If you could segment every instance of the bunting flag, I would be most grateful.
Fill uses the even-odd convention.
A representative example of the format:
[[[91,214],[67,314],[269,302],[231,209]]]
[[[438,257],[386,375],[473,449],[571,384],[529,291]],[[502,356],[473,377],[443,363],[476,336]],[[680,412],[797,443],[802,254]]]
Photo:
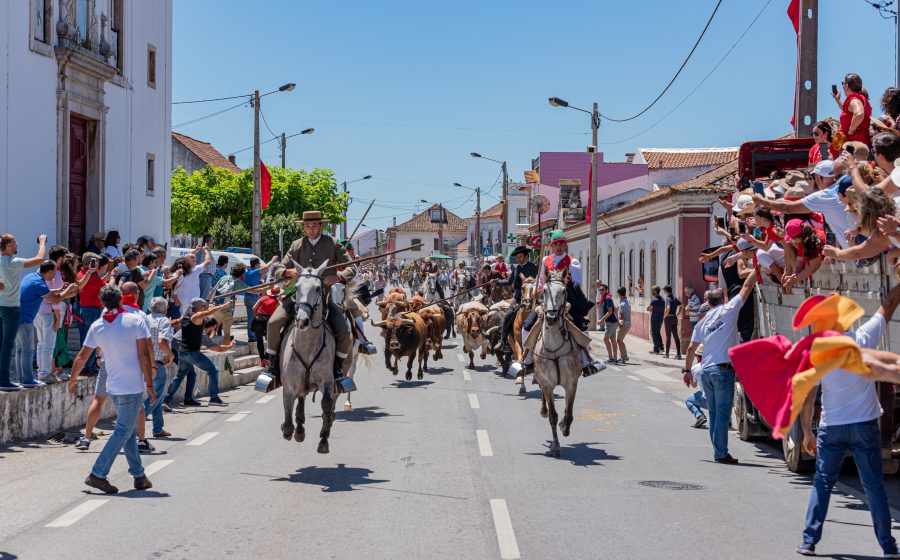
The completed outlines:
[[[747,394],[760,413],[773,428],[773,437],[780,438],[786,435],[797,418],[808,395],[825,374],[839,368],[858,374],[867,374],[871,371],[862,361],[861,350],[853,339],[842,334],[865,313],[860,306],[851,300],[836,294],[826,297],[818,295],[807,299],[798,309],[793,322],[794,329],[811,327],[812,333],[792,345],[789,339],[780,335],[750,341],[728,350],[735,371]]]
[[[271,176],[268,170],[262,161],[260,161],[260,175],[261,197],[262,209],[265,210],[269,204],[271,196]]]
[[[794,128],[796,121],[797,102],[799,93],[799,69],[800,47],[800,0],[791,0],[787,12],[788,16],[792,23],[796,36],[797,60],[795,70],[795,79],[794,106],[792,110],[792,115],[791,124]]]
[[[526,170],[524,173],[526,183],[539,183],[540,179],[538,171],[532,170]]]

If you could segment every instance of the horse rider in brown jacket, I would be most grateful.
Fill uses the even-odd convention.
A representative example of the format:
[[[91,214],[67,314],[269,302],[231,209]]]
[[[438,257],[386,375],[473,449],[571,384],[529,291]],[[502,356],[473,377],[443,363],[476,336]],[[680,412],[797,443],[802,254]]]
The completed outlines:
[[[283,260],[274,266],[273,275],[276,280],[289,279],[296,279],[299,274],[294,265],[294,261],[304,268],[317,268],[327,260],[329,264],[344,264],[343,269],[336,275],[332,275],[324,277],[324,283],[327,288],[337,282],[348,283],[356,276],[356,267],[351,261],[344,246],[335,239],[322,232],[322,217],[320,211],[304,211],[302,223],[306,235],[294,241]],[[334,365],[334,378],[339,378],[343,371],[348,371],[352,345],[352,336],[350,326],[338,302],[331,301],[329,296],[327,320],[335,336],[335,347],[336,357]],[[267,326],[267,351],[270,356],[270,375],[276,378],[276,387],[279,383],[280,367],[279,353],[283,330],[290,318],[283,301],[271,316]],[[293,294],[290,294],[288,304],[293,305]]]

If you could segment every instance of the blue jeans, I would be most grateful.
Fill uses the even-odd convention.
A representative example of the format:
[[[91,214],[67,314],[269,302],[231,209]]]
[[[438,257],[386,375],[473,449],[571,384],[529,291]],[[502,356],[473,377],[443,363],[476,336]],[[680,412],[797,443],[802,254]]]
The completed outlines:
[[[179,361],[179,367],[176,375],[169,386],[166,396],[166,400],[171,401],[186,376],[187,380],[184,401],[193,400],[193,394],[196,378],[195,366],[208,373],[209,379],[209,391],[210,397],[214,397],[218,396],[218,371],[212,360],[201,351],[187,352],[189,351],[180,351],[178,355]]]
[[[80,306],[75,312],[81,320],[81,322],[76,322],[78,327],[80,344],[83,346],[83,344],[90,326],[101,317],[102,311],[102,307]],[[96,362],[96,353],[92,352],[84,366],[84,371],[99,371]]]
[[[244,294],[244,301],[247,317],[247,322],[248,342],[256,342],[256,336],[251,327],[252,321],[254,316],[253,307],[260,297],[255,295]]]
[[[200,273],[199,279],[200,293],[200,298],[207,299],[210,292],[212,288],[212,274],[206,273]]]
[[[136,478],[144,475],[144,469],[141,462],[137,444],[137,422],[143,399],[143,393],[122,395],[109,395],[116,408],[116,421],[115,428],[96,460],[91,470],[92,475],[102,478],[106,478],[119,452],[124,448],[125,456],[129,466],[129,473]]]
[[[714,451],[714,458],[719,459],[728,455],[728,428],[734,398],[735,376],[734,370],[730,364],[719,365],[712,364],[702,368],[702,382],[708,405],[709,413],[709,432]]]
[[[821,538],[831,493],[842,467],[846,451],[851,451],[868,500],[875,533],[880,545],[885,553],[896,553],[898,549],[896,541],[891,535],[891,516],[883,483],[883,470],[878,419],[870,421],[836,426],[819,426],[817,436],[816,470],[809,500],[803,539],[806,543],[816,544]]]
[[[29,323],[20,323],[16,339],[16,344],[15,357],[17,376],[17,381],[21,383],[34,383],[33,368],[35,357],[36,330],[33,324]]]
[[[0,386],[10,386],[12,383],[10,372],[10,366],[18,330],[20,318],[20,309],[16,307],[0,306]]]
[[[689,411],[693,414],[695,418],[699,418],[704,415],[701,409],[709,409],[707,400],[702,391],[698,390],[684,401]]]
[[[165,365],[158,361],[156,363],[157,371],[153,381],[153,387],[157,397],[152,406],[148,396],[144,401],[145,416],[148,417],[152,416],[152,433],[155,434],[163,431],[164,425],[164,421],[162,405],[164,396],[167,374]]]

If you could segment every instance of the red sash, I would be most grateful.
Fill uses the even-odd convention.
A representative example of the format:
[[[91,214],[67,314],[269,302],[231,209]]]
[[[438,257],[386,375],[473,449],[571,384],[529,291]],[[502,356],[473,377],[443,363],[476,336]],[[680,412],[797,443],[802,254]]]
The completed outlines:
[[[569,255],[564,256],[554,267],[554,256],[555,255],[551,254],[546,256],[544,262],[544,267],[549,270],[554,270],[552,269],[560,270],[564,269],[569,270],[570,263],[572,259]]]

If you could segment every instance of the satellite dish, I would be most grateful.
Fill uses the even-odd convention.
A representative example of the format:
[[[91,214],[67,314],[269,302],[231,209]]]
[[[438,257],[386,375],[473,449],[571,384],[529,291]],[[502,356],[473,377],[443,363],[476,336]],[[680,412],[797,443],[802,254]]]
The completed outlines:
[[[532,213],[536,214],[540,214],[547,213],[550,208],[550,201],[546,196],[542,195],[534,195],[531,200],[531,209]]]

